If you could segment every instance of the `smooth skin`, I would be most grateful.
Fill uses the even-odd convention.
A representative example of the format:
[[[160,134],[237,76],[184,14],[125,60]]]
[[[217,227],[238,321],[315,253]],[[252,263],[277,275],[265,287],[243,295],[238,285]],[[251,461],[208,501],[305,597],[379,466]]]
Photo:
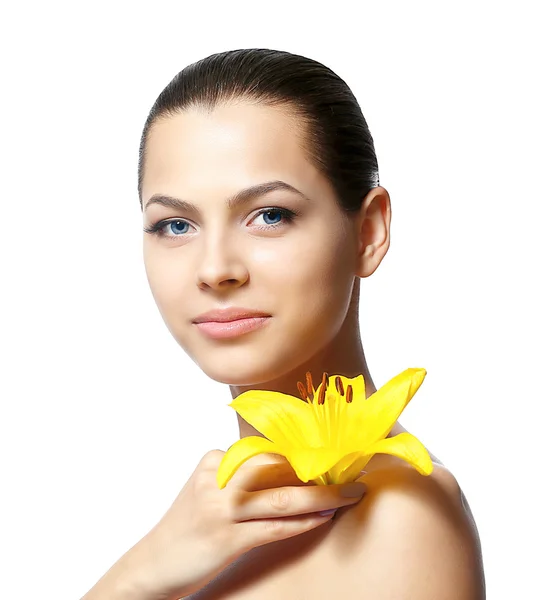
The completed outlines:
[[[156,122],[149,135],[142,193],[144,227],[169,219],[159,234],[144,234],[144,262],[151,291],[170,333],[193,360],[211,379],[228,384],[233,398],[250,388],[272,390],[298,396],[297,381],[304,381],[306,371],[340,373],[348,377],[364,374],[367,397],[376,391],[365,359],[358,323],[359,279],[373,274],[390,246],[391,200],[385,187],[376,187],[367,194],[358,213],[349,217],[337,204],[332,186],[311,162],[305,150],[305,132],[289,110],[239,101],[218,106],[212,112],[195,108]],[[424,477],[402,461],[378,454],[369,464],[364,478],[368,490],[363,500],[339,509],[310,564],[320,572],[318,588],[301,571],[301,581],[308,581],[303,591],[316,598],[338,596],[379,600],[480,600],[485,597],[481,555],[477,531],[467,503],[453,475],[437,461],[432,476]],[[183,525],[177,525],[181,537],[166,543],[167,536],[145,536],[84,598],[88,600],[99,597],[156,599],[172,597],[173,584],[164,573],[162,597],[160,577],[150,575],[150,539],[161,540],[162,556],[183,552]],[[264,327],[236,339],[214,340],[201,333],[191,320],[207,310],[232,306],[251,308],[271,315]],[[301,533],[310,529],[303,513],[346,504],[334,503],[328,486],[305,486],[294,484],[290,489],[291,515],[295,515]],[[276,190],[229,208],[226,200],[245,188],[270,181],[284,181],[299,191]],[[193,204],[193,208],[173,208],[149,201],[159,193]],[[265,477],[262,509],[253,504],[258,518],[264,517],[263,508],[275,496],[274,483]],[[196,591],[215,574],[212,566],[196,586],[185,587],[198,598],[221,597]],[[260,454],[247,462],[246,470],[270,463],[272,457]],[[238,416],[240,437],[261,434]],[[178,523],[169,511],[157,528],[165,532]],[[234,495],[224,494],[221,498],[233,517]],[[276,534],[288,544],[304,538],[291,531],[289,535]],[[290,221],[274,209],[284,208],[297,214]],[[390,436],[406,430],[397,422]],[[245,546],[241,540],[232,558]],[[179,593],[184,582],[177,581]]]

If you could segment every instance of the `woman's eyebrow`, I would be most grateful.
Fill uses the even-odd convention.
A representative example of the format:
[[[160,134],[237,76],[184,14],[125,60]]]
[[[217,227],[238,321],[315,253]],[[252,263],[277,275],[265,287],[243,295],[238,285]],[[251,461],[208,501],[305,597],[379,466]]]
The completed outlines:
[[[300,190],[281,180],[273,181],[262,183],[243,189],[227,199],[226,202],[228,208],[232,209],[248,202],[255,198],[276,190],[281,190],[295,193],[307,201],[311,201]],[[146,202],[145,210],[152,204],[158,204],[178,210],[190,211],[199,214],[198,208],[189,202],[178,198],[163,194],[155,194]]]

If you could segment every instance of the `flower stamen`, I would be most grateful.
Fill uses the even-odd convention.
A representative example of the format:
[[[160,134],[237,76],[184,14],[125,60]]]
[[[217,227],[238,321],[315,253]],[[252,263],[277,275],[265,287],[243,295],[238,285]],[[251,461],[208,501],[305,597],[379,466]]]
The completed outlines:
[[[317,403],[318,405],[322,405],[325,403],[325,399],[326,391],[325,385],[322,385],[319,392],[318,397]]]
[[[312,377],[310,372],[306,372],[306,381],[308,393],[308,396],[313,396],[315,391],[313,386]]]
[[[308,396],[307,391],[305,387],[302,383],[298,381],[297,384],[298,389],[302,399],[308,402]]]
[[[351,385],[348,385],[346,393],[346,401],[347,403],[351,403],[353,399],[353,390]]]
[[[341,378],[338,375],[335,379],[335,383],[336,387],[338,393],[342,396],[344,395],[344,390]]]
[[[322,382],[321,381],[323,387],[324,385],[326,390],[328,389],[328,373],[326,372],[323,373]]]
[[[328,385],[328,374],[324,371],[322,378],[320,390],[318,397],[318,399],[317,404],[322,405],[325,403],[325,398],[326,392]]]

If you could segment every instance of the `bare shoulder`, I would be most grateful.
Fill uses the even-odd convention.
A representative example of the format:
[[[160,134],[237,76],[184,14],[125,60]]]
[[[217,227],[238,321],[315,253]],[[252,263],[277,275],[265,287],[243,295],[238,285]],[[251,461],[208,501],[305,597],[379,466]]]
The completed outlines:
[[[391,457],[377,455],[369,465],[369,472],[361,479],[368,484],[368,491],[360,503],[339,513],[327,544],[334,557],[347,590],[361,589],[367,592],[360,597],[378,600],[385,598],[431,600],[482,600],[486,597],[479,535],[468,504],[454,475],[442,465],[436,463],[431,476],[423,476],[405,462]]]

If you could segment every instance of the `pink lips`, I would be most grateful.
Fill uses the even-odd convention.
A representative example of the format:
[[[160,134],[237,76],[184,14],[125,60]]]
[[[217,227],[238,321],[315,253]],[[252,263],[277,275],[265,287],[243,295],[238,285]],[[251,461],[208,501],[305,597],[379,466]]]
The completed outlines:
[[[212,310],[197,317],[193,322],[203,333],[215,339],[222,339],[236,337],[244,334],[259,328],[269,321],[270,315],[250,309],[234,307]]]
[[[236,337],[262,327],[271,317],[252,317],[224,322],[208,321],[209,322],[196,323],[197,328],[207,335],[215,339],[222,339]]]

